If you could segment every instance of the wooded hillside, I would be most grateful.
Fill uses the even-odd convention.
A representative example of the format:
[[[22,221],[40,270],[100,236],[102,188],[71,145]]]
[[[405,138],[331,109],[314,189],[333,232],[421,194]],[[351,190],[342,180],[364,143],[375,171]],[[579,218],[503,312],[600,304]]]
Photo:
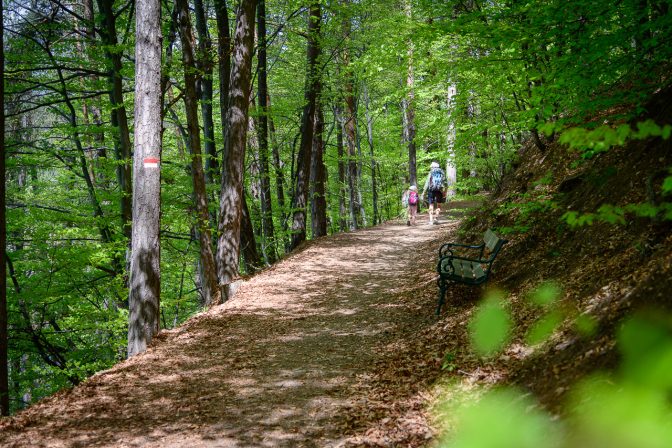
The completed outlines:
[[[578,314],[591,306],[602,335],[611,340],[616,323],[648,286],[662,299],[654,304],[669,306],[669,261],[672,178],[669,142],[672,129],[669,103],[672,19],[669,2],[654,0],[608,2],[548,0],[534,2],[458,0],[277,1],[273,0],[113,1],[6,0],[3,4],[3,187],[2,246],[6,269],[0,299],[0,408],[5,416],[143,351],[162,330],[176,328],[193,314],[230,299],[240,283],[318,238],[377,225],[402,216],[401,193],[414,183],[421,188],[433,160],[447,172],[451,192],[459,197],[486,195],[491,199],[454,237],[470,238],[490,227],[510,239],[507,264],[500,265],[497,284],[513,294],[513,309],[523,323],[542,312],[516,308],[516,296],[555,278]],[[430,328],[418,353],[449,352]],[[590,301],[600,295],[627,298],[628,307],[614,309]],[[587,370],[617,364],[613,343],[605,362],[583,357]],[[526,365],[513,377],[522,383],[539,372]],[[624,278],[632,278],[633,290],[612,291]],[[552,407],[551,388],[536,391]],[[436,292],[426,284],[427,299]]]

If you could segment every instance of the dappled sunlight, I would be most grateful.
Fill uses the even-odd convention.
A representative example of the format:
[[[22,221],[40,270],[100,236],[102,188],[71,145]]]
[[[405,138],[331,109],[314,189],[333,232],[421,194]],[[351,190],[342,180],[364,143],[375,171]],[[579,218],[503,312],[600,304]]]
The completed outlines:
[[[361,403],[353,387],[374,374],[381,348],[405,335],[420,321],[408,319],[413,303],[408,301],[421,288],[428,291],[424,307],[412,312],[426,317],[432,314],[434,290],[432,281],[410,282],[401,274],[422,266],[424,271],[432,271],[434,253],[416,249],[436,238],[441,227],[413,228],[392,224],[320,240],[242,283],[234,298],[196,316],[178,328],[160,333],[148,351],[94,376],[79,387],[38,404],[16,419],[17,435],[50,427],[47,436],[54,447],[64,440],[88,446],[116,446],[122,439],[126,445],[158,446],[216,446],[241,447],[324,446],[343,437],[352,423],[353,403]],[[61,407],[57,415],[48,410],[51,402]],[[40,426],[30,426],[39,417]]]

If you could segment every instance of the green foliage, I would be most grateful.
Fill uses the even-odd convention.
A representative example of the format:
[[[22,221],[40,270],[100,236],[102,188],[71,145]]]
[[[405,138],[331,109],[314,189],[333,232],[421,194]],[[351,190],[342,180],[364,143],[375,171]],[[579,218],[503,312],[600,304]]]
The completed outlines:
[[[450,415],[455,424],[455,432],[444,436],[439,446],[464,448],[541,446],[548,447],[574,447],[578,446],[628,448],[666,448],[672,438],[672,428],[669,424],[672,406],[669,400],[672,384],[669,373],[672,368],[672,317],[657,312],[655,316],[639,315],[627,319],[618,332],[618,346],[622,355],[622,365],[615,374],[600,373],[582,381],[574,387],[559,419],[541,410],[529,395],[510,388],[490,390],[478,398],[472,395],[468,405],[458,408]],[[543,286],[534,295],[549,297],[554,296],[548,286]],[[549,303],[546,298],[539,301]]]
[[[581,151],[584,158],[590,158],[599,153],[607,151],[614,146],[621,146],[630,140],[643,140],[652,137],[660,137],[666,140],[672,135],[672,125],[667,124],[663,126],[657,125],[653,120],[649,119],[636,123],[636,129],[632,129],[630,125],[622,124],[614,128],[607,125],[603,125],[593,129],[588,129],[580,127],[575,127],[565,130],[560,137],[559,142],[567,145],[572,149]]]
[[[499,216],[506,216],[514,220],[513,226],[503,226],[498,228],[498,231],[504,235],[512,233],[524,233],[528,231],[535,225],[542,220],[546,219],[547,214],[557,208],[557,204],[549,194],[547,194],[543,188],[536,189],[526,193],[516,194],[512,199],[502,204],[495,210],[495,214]],[[549,180],[549,175],[547,174],[538,181],[538,185],[543,187]]]
[[[478,355],[486,357],[492,356],[501,350],[506,344],[510,335],[512,324],[510,315],[504,304],[504,294],[498,291],[490,291],[470,322],[469,327],[473,349]]]
[[[542,447],[551,448],[560,446],[557,442],[558,434],[557,425],[553,423],[551,418],[540,411],[535,409],[530,410],[534,405],[533,401],[512,390],[501,389],[490,392],[480,399],[476,405],[466,405],[456,410],[458,414],[457,423],[458,431],[454,438],[447,437],[439,443],[439,447],[464,448],[535,448]]]

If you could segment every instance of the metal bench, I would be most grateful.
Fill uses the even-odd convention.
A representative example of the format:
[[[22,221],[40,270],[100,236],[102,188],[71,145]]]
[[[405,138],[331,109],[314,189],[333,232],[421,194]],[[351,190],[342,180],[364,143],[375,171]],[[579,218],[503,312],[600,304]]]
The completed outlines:
[[[509,241],[497,236],[492,230],[488,229],[484,235],[484,243],[477,245],[470,245],[455,243],[445,243],[439,249],[439,259],[437,265],[439,295],[436,313],[438,317],[444,302],[447,287],[449,282],[471,285],[479,285],[485,283],[489,278],[493,262],[501,250],[503,245]],[[479,250],[478,258],[470,258],[454,254],[454,248]],[[490,256],[484,258],[487,248]]]

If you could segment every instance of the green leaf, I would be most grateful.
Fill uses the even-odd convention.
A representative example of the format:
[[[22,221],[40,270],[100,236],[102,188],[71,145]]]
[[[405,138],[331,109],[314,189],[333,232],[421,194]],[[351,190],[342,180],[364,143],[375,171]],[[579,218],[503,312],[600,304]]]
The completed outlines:
[[[492,356],[503,348],[508,341],[512,325],[510,313],[504,306],[504,298],[502,293],[497,291],[492,291],[480,305],[477,310],[469,325],[471,340],[474,351],[478,354],[485,357]]]

